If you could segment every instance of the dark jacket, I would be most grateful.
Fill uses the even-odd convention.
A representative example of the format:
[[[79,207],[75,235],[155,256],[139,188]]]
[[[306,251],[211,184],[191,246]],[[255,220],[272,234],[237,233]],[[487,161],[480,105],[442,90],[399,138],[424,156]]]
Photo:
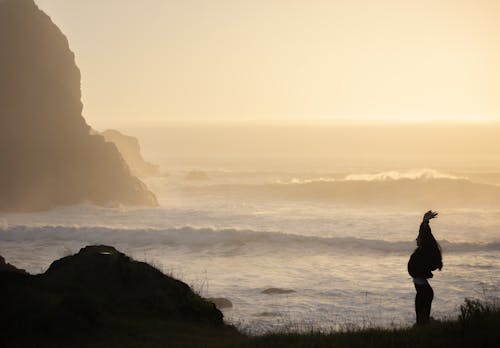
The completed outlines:
[[[408,273],[414,278],[432,278],[433,276],[432,271],[442,268],[441,254],[437,246],[429,246],[424,244],[420,246],[413,252],[408,263]],[[432,237],[432,241],[434,239],[428,222],[421,222],[419,233],[419,238],[427,238]]]

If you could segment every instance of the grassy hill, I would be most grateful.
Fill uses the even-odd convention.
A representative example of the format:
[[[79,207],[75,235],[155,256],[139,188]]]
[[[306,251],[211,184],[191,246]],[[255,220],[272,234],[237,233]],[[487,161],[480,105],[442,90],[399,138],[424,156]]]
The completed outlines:
[[[31,275],[8,264],[0,256],[0,347],[94,347],[119,348],[194,347],[221,348],[238,347],[246,348],[289,347],[361,347],[365,348],[418,347],[485,347],[500,348],[500,307],[498,301],[481,302],[476,300],[466,300],[457,319],[433,323],[427,326],[395,329],[372,328],[330,333],[313,332],[307,333],[282,332],[260,336],[248,336],[239,332],[233,327],[224,323],[222,314],[214,305],[194,292],[184,283],[168,276],[146,263],[136,261],[108,246],[90,246],[82,249],[75,255],[68,256],[54,262],[44,274]]]

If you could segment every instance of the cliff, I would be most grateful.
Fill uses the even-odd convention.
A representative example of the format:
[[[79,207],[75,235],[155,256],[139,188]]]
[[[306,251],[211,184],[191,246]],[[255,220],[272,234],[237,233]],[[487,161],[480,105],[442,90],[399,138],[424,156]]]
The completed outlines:
[[[2,0],[0,4],[0,160],[2,167],[0,174],[0,210],[20,211],[49,209],[54,206],[79,203],[89,201],[98,204],[118,203],[122,204],[156,206],[157,202],[155,197],[140,180],[133,176],[114,145],[106,142],[102,136],[89,134],[90,128],[83,119],[80,85],[80,72],[75,63],[75,58],[64,35],[45,13],[38,9],[33,0]]]
[[[55,261],[44,274],[31,275],[14,270],[0,270],[0,307],[2,311],[0,318],[0,346],[11,347],[60,347],[159,346],[172,347],[196,342],[207,343],[212,339],[237,338],[242,336],[232,327],[224,324],[222,314],[212,303],[205,300],[195,293],[184,283],[168,276],[146,263],[135,261],[111,246],[87,246],[77,253]]]
[[[141,154],[140,146],[138,140],[132,136],[126,135],[116,130],[110,129],[100,133],[107,141],[115,144],[133,174],[139,177],[155,176],[160,174],[159,166],[145,161]]]

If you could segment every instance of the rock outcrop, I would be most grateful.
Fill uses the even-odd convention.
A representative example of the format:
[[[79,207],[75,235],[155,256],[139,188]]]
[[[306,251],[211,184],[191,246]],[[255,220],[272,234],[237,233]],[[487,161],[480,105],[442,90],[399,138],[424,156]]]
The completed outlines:
[[[273,288],[268,288],[260,292],[263,294],[273,295],[276,294],[287,294],[294,293],[297,291],[289,289]]]
[[[215,306],[219,309],[232,308],[233,306],[232,302],[229,299],[221,297],[216,297],[218,298],[207,298],[207,300],[215,304]]]
[[[22,274],[27,274],[27,272],[25,270],[16,268],[16,267],[6,262],[4,258],[1,255],[0,257],[0,272],[10,272]]]
[[[99,204],[118,203],[129,205],[139,205],[156,206],[157,202],[155,197],[140,180],[133,176],[114,145],[105,141],[102,136],[89,134],[89,127],[82,116],[82,109],[80,85],[80,72],[75,63],[75,58],[64,35],[45,13],[40,10],[32,0],[2,0],[0,4],[0,190],[0,210],[20,211],[25,210],[43,210],[59,205],[73,204],[88,201]]]
[[[163,346],[173,346],[176,340],[187,338],[191,341],[196,340],[196,335],[207,329],[212,336],[226,335],[239,336],[236,330],[224,323],[222,313],[211,303],[193,292],[189,286],[180,281],[165,275],[160,271],[148,264],[134,260],[110,246],[89,246],[80,250],[77,254],[65,257],[54,262],[45,273],[37,275],[21,274],[10,272],[0,272],[0,308],[2,308],[0,342],[0,347],[14,341],[16,347],[33,342],[33,346],[67,346],[64,339],[70,339],[69,345],[86,346],[82,341],[90,339],[92,343],[88,346],[101,346],[101,340],[123,341],[132,346],[135,337],[141,342],[160,337],[171,339],[163,342]],[[18,337],[21,331],[25,337]]]
[[[145,161],[141,154],[139,142],[136,138],[122,133],[116,130],[110,129],[100,133],[106,140],[106,141],[114,143],[120,152],[124,160],[125,160],[133,175],[140,177],[156,176],[160,175],[159,166]]]

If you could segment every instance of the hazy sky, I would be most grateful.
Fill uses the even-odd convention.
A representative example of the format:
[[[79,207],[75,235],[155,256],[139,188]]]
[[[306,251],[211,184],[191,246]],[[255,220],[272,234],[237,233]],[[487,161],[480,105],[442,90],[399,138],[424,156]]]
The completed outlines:
[[[67,36],[82,73],[82,85],[86,120],[97,128],[141,121],[210,121],[215,120],[284,122],[288,120],[331,121],[351,119],[362,120],[500,120],[500,0],[421,0],[415,1],[393,0],[296,0],[35,0],[42,10],[47,12]]]

